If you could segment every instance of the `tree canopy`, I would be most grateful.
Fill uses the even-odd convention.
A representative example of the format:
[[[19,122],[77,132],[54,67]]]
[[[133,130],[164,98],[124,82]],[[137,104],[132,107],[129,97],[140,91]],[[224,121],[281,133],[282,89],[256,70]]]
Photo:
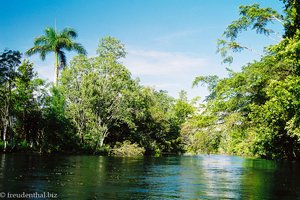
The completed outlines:
[[[187,141],[190,145],[190,151],[199,152],[206,152],[225,153],[269,158],[292,159],[298,159],[300,154],[300,138],[299,129],[300,125],[299,114],[299,55],[298,47],[300,34],[299,25],[299,2],[293,1],[284,1],[285,5],[285,16],[281,16],[276,12],[269,8],[262,8],[257,4],[240,7],[240,18],[232,22],[225,31],[224,35],[229,41],[222,40],[219,47],[219,51],[224,57],[226,61],[232,61],[232,57],[228,57],[227,50],[239,51],[246,48],[243,47],[236,42],[239,33],[249,28],[254,29],[259,33],[269,35],[274,32],[266,27],[272,20],[279,21],[285,27],[285,32],[278,44],[267,47],[265,55],[262,55],[260,61],[255,61],[242,67],[241,72],[235,72],[228,69],[228,78],[219,78],[215,76],[200,76],[195,79],[194,84],[207,84],[210,94],[206,99],[200,114],[196,114],[183,125],[182,133],[186,136]]]
[[[41,36],[36,37],[34,40],[34,47],[33,47],[26,51],[26,54],[30,56],[39,53],[42,60],[45,60],[47,54],[54,52],[55,56],[55,68],[54,83],[57,85],[59,73],[59,69],[63,69],[66,65],[66,59],[65,50],[70,51],[74,50],[80,54],[86,54],[86,51],[80,43],[77,43],[73,41],[77,36],[77,32],[74,29],[70,28],[66,28],[59,32],[55,29],[51,27],[49,27],[44,30],[45,34]]]
[[[133,79],[129,70],[119,61],[126,56],[125,46],[118,39],[111,37],[105,37],[100,40],[96,56],[90,58],[83,54],[77,55],[71,60],[70,65],[63,68],[58,84],[51,86],[44,81],[37,78],[37,74],[33,70],[33,64],[26,60],[22,61],[20,52],[14,51],[6,51],[0,55],[1,69],[0,67],[2,85],[0,89],[1,95],[1,132],[3,144],[3,149],[12,151],[16,150],[46,152],[80,152],[99,153],[115,155],[130,155],[135,154],[160,155],[164,153],[179,153],[183,151],[180,129],[181,124],[185,122],[189,115],[194,112],[194,107],[187,99],[186,95],[183,91],[178,100],[171,97],[164,91],[157,91],[150,87],[141,86],[137,79]],[[41,46],[33,47],[31,53],[40,52],[43,57],[48,53],[51,43],[40,42],[44,39],[48,41],[45,36],[40,36],[35,44]],[[54,39],[63,40],[52,30],[47,30],[48,36],[53,34]],[[73,32],[69,30],[70,37]]]

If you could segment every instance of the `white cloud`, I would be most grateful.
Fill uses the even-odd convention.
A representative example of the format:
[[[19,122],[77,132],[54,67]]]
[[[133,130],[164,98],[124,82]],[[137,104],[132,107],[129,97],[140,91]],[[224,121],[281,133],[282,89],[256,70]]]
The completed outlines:
[[[195,90],[191,88],[192,82],[196,76],[201,75],[205,69],[208,64],[206,60],[202,58],[182,53],[150,50],[130,49],[127,56],[123,61],[124,65],[128,68],[135,77],[139,77],[142,84],[153,87],[159,90],[167,90],[169,94],[175,97],[178,96],[179,90],[186,90],[189,94],[190,97],[201,95],[199,92],[199,88]]]
[[[49,81],[53,81],[54,77],[54,56],[51,56],[47,57],[43,62],[38,55],[34,55],[30,57],[26,57],[29,61],[34,63],[34,67],[36,72],[38,73],[38,77]]]
[[[51,81],[53,81],[54,77],[54,66],[48,65],[43,65],[42,67],[38,67],[37,70],[39,77],[46,80]]]
[[[133,74],[139,76],[144,75],[159,76],[163,75],[167,75],[171,77],[176,77],[184,75],[184,74],[199,73],[200,69],[205,65],[205,60],[194,56],[187,55],[180,53],[157,51],[135,50],[130,50],[124,62],[125,66],[127,66]]]
[[[207,69],[206,67],[208,62],[200,57],[179,53],[150,50],[152,51],[137,49],[130,49],[127,56],[123,61],[124,65],[130,70],[134,77],[139,77],[141,81],[141,84],[153,87],[158,90],[167,90],[171,96],[177,97],[180,90],[186,90],[189,94],[190,98],[196,96],[203,94],[199,88],[191,89],[192,82],[196,76],[200,75]],[[35,63],[35,68],[41,78],[46,79],[49,81],[53,81],[54,73],[54,58],[50,54],[44,62],[37,56],[33,56],[28,59]]]

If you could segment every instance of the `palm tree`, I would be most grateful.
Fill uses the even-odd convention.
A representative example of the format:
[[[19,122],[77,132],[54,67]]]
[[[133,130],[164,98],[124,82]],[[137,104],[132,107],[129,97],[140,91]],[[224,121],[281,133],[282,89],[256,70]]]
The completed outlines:
[[[60,69],[65,67],[66,65],[66,58],[65,53],[63,50],[71,51],[73,50],[80,54],[82,54],[86,55],[86,51],[80,43],[77,43],[73,41],[77,36],[77,34],[75,30],[71,28],[66,28],[61,31],[62,32],[57,32],[54,28],[50,27],[49,27],[45,29],[45,35],[39,36],[34,39],[34,47],[30,48],[26,53],[29,57],[30,56],[34,54],[39,53],[42,60],[45,60],[46,55],[51,52],[54,52],[55,56],[55,69],[54,84],[57,85],[58,83],[58,79],[59,71]]]

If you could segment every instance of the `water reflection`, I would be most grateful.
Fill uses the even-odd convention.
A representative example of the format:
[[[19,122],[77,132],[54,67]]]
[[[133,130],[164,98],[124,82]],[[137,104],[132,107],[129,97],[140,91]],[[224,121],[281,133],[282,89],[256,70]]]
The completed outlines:
[[[241,184],[244,196],[250,197],[253,199],[300,199],[300,186],[299,182],[300,174],[300,164],[296,162],[280,161],[282,162],[268,161],[260,159],[248,159],[244,161],[245,175],[242,177]]]
[[[300,199],[300,164],[295,162],[278,162],[259,159],[245,159],[233,156],[208,155],[179,157],[143,158],[121,158],[90,156],[46,156],[15,154],[1,154],[0,159],[0,191],[15,193],[30,192],[52,192],[57,193],[60,199]]]

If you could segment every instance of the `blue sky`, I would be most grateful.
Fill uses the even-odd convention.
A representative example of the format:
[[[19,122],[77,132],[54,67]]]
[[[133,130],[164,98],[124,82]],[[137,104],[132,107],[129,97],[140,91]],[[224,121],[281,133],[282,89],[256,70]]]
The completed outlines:
[[[0,0],[1,4],[0,11],[0,52],[7,48],[24,52],[33,45],[33,38],[42,34],[45,27],[56,25],[58,30],[67,27],[75,28],[79,35],[76,41],[82,43],[88,52],[88,56],[94,56],[100,38],[108,35],[118,38],[125,44],[128,54],[123,63],[131,72],[134,77],[139,77],[142,84],[169,91],[170,95],[177,97],[179,90],[187,90],[189,97],[201,96],[203,98],[208,94],[205,88],[200,87],[192,89],[191,85],[194,78],[199,75],[218,75],[222,77],[226,76],[226,65],[221,65],[221,58],[216,53],[216,42],[230,22],[238,17],[238,5],[258,3],[264,6],[271,7],[280,11],[283,5],[279,0],[262,0],[258,1],[250,0],[8,0]],[[37,55],[29,58],[35,65],[40,77],[51,80],[54,75],[53,63],[54,63],[53,55],[49,55],[45,61],[41,61]],[[262,52],[263,46],[271,44],[272,40],[250,33],[242,35],[241,39],[244,44]],[[242,65],[258,57],[254,54],[245,52],[235,55],[235,61],[230,68],[238,71]],[[69,62],[74,54],[67,54]]]

